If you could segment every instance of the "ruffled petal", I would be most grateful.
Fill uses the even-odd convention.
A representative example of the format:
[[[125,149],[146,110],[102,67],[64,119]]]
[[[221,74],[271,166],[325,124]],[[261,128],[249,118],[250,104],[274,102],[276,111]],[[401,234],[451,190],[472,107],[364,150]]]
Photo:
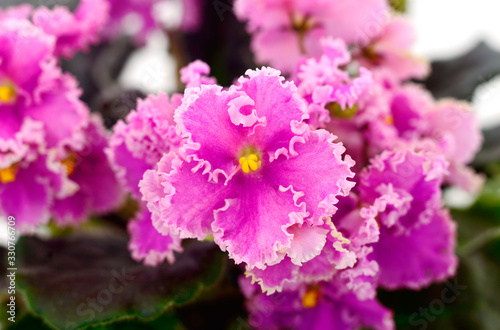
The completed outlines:
[[[53,53],[55,42],[53,37],[46,34],[40,29],[34,26],[27,20],[9,19],[0,20],[0,59],[0,82],[3,83],[3,79],[8,79],[14,84],[18,93],[28,103],[41,82],[41,76],[47,63],[54,63]]]
[[[292,141],[297,135],[301,135],[305,133],[307,125],[302,125],[303,120],[308,119],[306,104],[298,94],[297,89],[293,83],[284,81],[284,77],[280,76],[280,71],[270,68],[263,67],[262,69],[252,70],[247,70],[246,74],[248,78],[244,76],[239,78],[238,85],[230,88],[242,92],[253,101],[252,107],[238,109],[240,113],[255,111],[255,115],[259,124],[255,125],[252,134],[248,136],[248,143],[258,147],[267,152],[270,157],[270,161],[273,161],[278,155],[282,153],[286,154],[293,153]]]
[[[303,193],[302,201],[306,204],[306,209],[310,215],[310,222],[314,224],[322,224],[326,217],[333,215],[336,211],[335,205],[338,201],[338,197],[348,195],[354,183],[347,180],[354,177],[354,173],[349,169],[355,164],[349,156],[342,158],[345,148],[340,144],[336,144],[332,142],[336,137],[323,130],[310,132],[307,142],[294,144],[293,150],[296,155],[288,159],[281,157],[272,163],[268,165],[271,176],[276,183],[285,186],[291,186],[295,190]]]
[[[380,284],[389,289],[407,288],[417,290],[434,282],[438,282],[454,275],[458,265],[458,260],[454,252],[456,244],[456,225],[451,219],[447,210],[435,212],[430,222],[417,228],[406,234],[395,234],[392,230],[381,227],[380,241],[374,245],[373,259],[380,264]]]
[[[89,111],[85,104],[79,100],[81,92],[78,88],[77,81],[72,77],[64,74],[50,92],[43,93],[40,102],[26,106],[21,110],[24,115],[28,116],[34,120],[42,122],[44,126],[46,143],[48,148],[56,147],[62,150],[65,146],[77,150],[82,148],[84,141],[83,129],[88,125],[89,119]]]
[[[278,188],[270,184],[264,179],[250,178],[239,173],[228,184],[228,190],[233,189],[239,195],[226,199],[224,206],[215,212],[215,220],[212,226],[215,241],[223,250],[227,250],[230,256],[237,263],[245,262],[249,267],[264,268],[266,264],[274,264],[282,258],[279,254],[280,251],[287,251],[291,246],[293,235],[286,230],[294,224],[301,224],[306,214],[303,206],[299,207],[296,203],[295,193],[291,189],[287,189],[281,186]]]
[[[210,73],[210,67],[204,62],[200,60],[195,60],[180,70],[180,81],[186,84],[186,88],[194,87],[198,87],[204,84],[216,84],[216,79],[208,76]]]
[[[224,200],[230,192],[224,184],[209,182],[208,175],[203,175],[200,170],[193,173],[194,163],[184,162],[172,153],[164,156],[158,164],[157,170],[147,170],[139,186],[144,199],[147,203],[148,208],[152,214],[154,227],[162,234],[177,233],[183,238],[194,238],[203,239],[212,232],[212,223],[214,219],[214,210],[221,208],[224,204]]]
[[[166,260],[172,264],[175,260],[174,251],[182,252],[181,241],[178,236],[172,234],[168,235],[162,235],[153,227],[151,213],[145,208],[138,212],[134,218],[128,223],[127,228],[130,235],[130,240],[128,246],[133,259],[139,262],[143,262],[146,266],[156,266]]]
[[[400,232],[429,222],[436,210],[440,209],[442,204],[440,187],[444,176],[447,172],[447,162],[440,156],[433,153],[415,152],[411,148],[384,152],[371,160],[371,165],[362,173],[359,188],[361,201],[370,205],[362,210],[363,217],[378,218],[381,223],[389,227],[395,226]]]
[[[252,278],[252,283],[258,283],[261,287],[257,290],[261,290],[269,295],[276,292],[281,292],[286,282],[294,283],[297,279],[297,275],[298,267],[292,263],[290,258],[287,257],[276,265],[268,266],[264,269],[254,268],[251,269],[247,267],[245,275]]]
[[[8,183],[0,183],[0,212],[6,216],[14,216],[16,219],[16,229],[21,233],[33,233],[38,226],[48,223],[50,216],[50,206],[55,194],[73,193],[75,187],[69,187],[65,179],[62,167],[57,167],[45,156],[41,156],[30,163],[22,162],[19,164],[13,181]]]
[[[229,110],[232,106],[237,109],[246,105],[250,100],[240,93],[222,91],[221,86],[211,85],[203,85],[199,88],[191,88],[186,90],[183,102],[175,114],[175,118],[181,135],[188,139],[180,151],[188,154],[188,160],[194,160],[199,162],[199,166],[204,166],[206,171],[222,170],[228,175],[236,168],[237,156],[244,143],[244,136],[248,129],[234,124],[229,115]]]
[[[157,95],[149,95],[145,100],[138,100],[137,110],[129,113],[124,121],[119,121],[113,129],[113,133],[110,139],[110,148],[106,151],[122,185],[138,199],[141,197],[138,185],[145,171],[154,167],[164,154],[172,150],[177,150],[181,143],[181,137],[177,135],[173,118],[174,112],[181,102],[181,94],[174,94],[170,99],[164,92]]]
[[[114,171],[110,165],[104,150],[108,145],[107,141],[108,135],[103,125],[101,117],[92,116],[90,124],[85,130],[86,143],[83,149],[79,152],[74,151],[68,157],[74,157],[70,166],[74,166],[69,173],[69,178],[79,186],[78,191],[73,195],[67,198],[59,199],[55,200],[52,210],[54,214],[55,221],[60,225],[66,225],[75,224],[87,220],[91,213],[102,214],[109,212],[116,208],[123,202],[124,196]]]
[[[43,29],[46,34],[55,36],[57,39],[55,50],[55,55],[70,58],[74,56],[79,50],[88,51],[89,45],[97,43],[100,32],[108,18],[109,4],[103,0],[81,0],[74,13],[70,12],[67,7],[61,6],[57,6],[51,10],[45,7],[40,7],[33,12],[33,21],[35,25]]]

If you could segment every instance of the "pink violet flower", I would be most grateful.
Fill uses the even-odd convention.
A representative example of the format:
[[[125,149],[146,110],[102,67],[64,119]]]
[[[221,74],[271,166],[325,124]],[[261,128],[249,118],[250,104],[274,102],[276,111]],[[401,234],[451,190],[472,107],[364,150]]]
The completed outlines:
[[[116,38],[122,35],[128,35],[132,37],[135,43],[140,45],[145,44],[146,40],[150,33],[158,29],[158,23],[155,18],[153,11],[155,5],[161,1],[159,0],[106,0],[110,7],[109,15],[109,19],[104,29],[103,34],[105,38],[109,39]]]
[[[87,218],[89,214],[107,212],[119,205],[122,195],[113,171],[110,167],[103,150],[107,144],[106,133],[99,118],[90,119],[89,109],[79,99],[81,92],[75,79],[68,74],[63,74],[54,55],[56,37],[48,35],[26,19],[5,18],[0,23],[0,109],[3,115],[0,133],[0,189],[3,197],[0,207],[2,214],[15,216],[20,233],[31,233],[40,225],[46,224],[52,215],[59,225],[75,224]]]
[[[63,74],[57,64],[56,60],[53,56],[54,38],[47,35],[28,21],[8,18],[0,22],[0,109],[2,113],[2,120],[0,124],[0,170],[7,170],[35,150],[42,152],[47,149],[53,149],[55,153],[64,155],[67,149],[82,149],[84,141],[83,129],[88,125],[89,110],[79,99],[80,93],[75,79],[67,74]]]
[[[380,240],[373,244],[374,252],[372,256],[380,265],[380,284],[388,289],[403,288],[418,289],[431,283],[454,275],[457,265],[457,258],[454,253],[456,242],[456,227],[446,210],[442,209],[441,185],[447,172],[448,164],[442,156],[431,152],[418,151],[409,148],[383,152],[372,159],[371,164],[360,175],[359,189],[361,202],[365,205],[360,214],[366,218],[376,218],[380,226]]]
[[[379,34],[372,39],[368,45],[364,45],[355,51],[355,57],[364,66],[372,70],[378,75],[386,76],[397,81],[405,81],[413,78],[422,79],[426,77],[430,70],[430,66],[427,61],[411,54],[411,49],[416,39],[415,32],[412,25],[402,16],[394,16],[385,23]]]
[[[194,32],[198,30],[200,26],[202,18],[202,11],[205,4],[204,4],[202,0],[182,0],[183,9],[182,10],[182,19],[181,23],[179,27],[180,30],[186,32]]]
[[[370,71],[362,67],[358,68],[350,68],[351,56],[344,41],[330,37],[320,40],[323,48],[323,54],[316,59],[310,58],[300,62],[294,80],[298,87],[299,92],[308,104],[308,110],[310,117],[308,122],[312,129],[324,128],[336,135],[346,148],[348,153],[356,162],[355,169],[359,171],[367,162],[365,153],[366,143],[363,134],[363,127],[362,118],[358,113],[362,100],[371,95],[375,82]]]
[[[395,86],[385,90],[377,96],[383,102],[378,111],[364,110],[360,111],[366,116],[366,112],[372,112],[371,120],[367,121],[365,136],[370,145],[370,154],[374,155],[381,151],[404,145],[417,145],[420,149],[442,153],[450,164],[449,173],[444,180],[469,191],[476,192],[480,190],[484,179],[467,166],[479,149],[482,142],[482,137],[477,119],[468,103],[447,99],[436,102],[430,94],[420,86],[415,84],[407,84],[399,86]],[[364,100],[360,103],[363,109],[363,104]]]
[[[295,0],[291,1],[285,0],[237,0],[234,5],[234,11],[239,20],[247,21],[247,30],[252,36],[251,46],[258,63],[267,64],[289,73],[294,71],[299,60],[304,56],[315,57],[321,55],[320,38],[328,36],[343,39],[346,43],[367,44],[378,34],[389,15],[389,7],[386,0],[372,0],[354,1],[342,0],[338,1],[320,0]]]
[[[60,161],[66,168],[66,172],[69,179],[78,185],[78,190],[70,196],[60,199],[55,199],[51,208],[55,223],[60,226],[71,225],[77,224],[87,220],[91,214],[104,214],[117,208],[122,204],[124,195],[119,184],[115,173],[110,164],[104,151],[108,144],[108,133],[105,128],[100,117],[93,115],[88,126],[85,129],[85,146],[80,150],[75,150],[69,151],[69,155]]]
[[[88,51],[89,45],[96,44],[99,40],[99,36],[108,19],[109,5],[106,0],[81,0],[73,13],[69,11],[67,7],[63,6],[57,6],[52,9],[44,7],[40,7],[34,10],[33,15],[33,23],[41,28],[49,35],[54,35],[57,39],[55,50],[55,55],[67,58],[71,58],[79,51]]]
[[[369,261],[365,258],[374,248],[366,246],[379,240],[379,228],[374,218],[363,219],[359,213],[357,197],[352,193],[348,196],[341,198],[338,205],[339,209],[325,225],[324,227],[329,233],[326,238],[326,243],[319,255],[299,266],[292,263],[288,256],[277,264],[268,266],[263,270],[255,268],[247,270],[245,276],[252,276],[252,283],[257,282],[261,287],[263,292],[271,294],[276,291],[281,292],[283,288],[294,283],[314,283],[320,281],[329,281],[341,271],[346,287],[357,294],[373,298],[376,294],[374,287],[363,282],[355,281],[356,276],[351,276],[362,269],[363,274],[376,277],[379,269],[376,261]],[[303,243],[313,242],[315,238],[307,235]]]
[[[204,62],[200,60],[195,60],[180,70],[180,79],[182,83],[186,84],[186,88],[193,87],[201,86],[203,84],[207,84],[211,85],[216,84],[216,79],[209,76],[210,72],[210,67]]]
[[[398,235],[390,228],[381,225],[380,241],[372,245],[374,253],[370,256],[380,265],[379,285],[388,289],[407,289],[418,290],[433,283],[441,282],[455,275],[458,267],[458,259],[454,252],[456,245],[456,224],[451,218],[447,209],[434,211],[429,222],[412,230],[407,234]]]
[[[344,161],[341,156],[345,150],[342,145],[332,143],[335,137],[325,131],[312,131],[302,120],[307,119],[306,106],[292,83],[284,82],[278,71],[270,68],[255,71],[247,70],[248,77],[241,77],[237,84],[225,90],[215,84],[186,89],[182,104],[176,111],[175,118],[180,134],[187,139],[180,150],[180,156],[170,153],[161,159],[156,170],[148,170],[140,184],[143,197],[153,215],[153,224],[160,231],[176,231],[183,238],[191,237],[201,239],[212,233],[216,243],[238,263],[244,262],[250,267],[263,268],[267,265],[278,262],[288,254],[297,265],[319,254],[324,240],[318,238],[315,244],[300,245],[294,238],[299,237],[302,230],[315,231],[316,237],[326,236],[326,230],[319,228],[336,210],[337,197],[347,195],[354,184],[347,180],[355,175],[348,169],[354,164],[347,155]]]
[[[31,5],[27,4],[21,4],[21,5],[10,7],[4,8],[6,9],[0,8],[0,20],[8,18],[23,19],[27,19],[31,16],[32,10],[33,9]]]
[[[165,236],[160,234],[153,226],[151,213],[146,208],[145,204],[141,204],[140,209],[136,214],[134,218],[128,222],[127,229],[130,235],[130,240],[128,245],[132,258],[137,261],[141,261],[148,266],[155,266],[167,260],[171,264],[175,262],[175,258],[174,251],[178,252],[182,252],[181,240],[175,234],[170,234]]]
[[[368,261],[367,258],[372,248],[360,250],[358,261],[354,267],[340,270],[331,278],[325,281],[287,283],[281,292],[270,295],[263,293],[257,285],[251,283],[248,278],[240,278],[240,286],[247,299],[246,306],[250,314],[249,322],[255,329],[281,329],[285,328],[300,329],[358,329],[364,327],[376,329],[394,329],[394,322],[392,318],[392,312],[380,304],[376,299],[376,282],[378,274],[378,267],[376,261]]]
[[[300,94],[312,104],[319,107],[323,111],[316,115],[320,117],[319,121],[328,121],[329,117],[329,113],[326,106],[334,102],[338,104],[342,110],[354,107],[358,99],[362,94],[367,92],[373,83],[371,73],[362,66],[359,70],[359,76],[352,78],[348,72],[340,67],[346,65],[351,61],[351,57],[348,51],[347,46],[341,39],[326,38],[321,41],[323,49],[323,54],[317,59],[311,58],[303,62],[299,67],[296,81]],[[311,112],[314,112],[315,108]]]
[[[424,117],[427,123],[424,136],[431,138],[437,145],[440,152],[442,152],[450,163],[450,174],[446,177],[446,181],[450,183],[461,187],[466,190],[473,192],[479,192],[484,182],[483,177],[467,166],[473,160],[475,155],[479,150],[483,139],[478,120],[473,111],[469,103],[448,99],[439,101],[425,113]]]
[[[47,224],[51,216],[50,208],[55,197],[64,198],[74,193],[78,188],[74,183],[68,180],[66,173],[65,167],[51,156],[37,152],[27,157],[8,168],[0,170],[0,214],[6,216],[13,216],[16,220],[16,230],[21,234],[30,234],[34,233],[38,226]]]
[[[155,168],[162,155],[170,151],[174,152],[180,147],[181,139],[175,131],[174,112],[181,102],[182,95],[176,93],[169,99],[168,95],[161,93],[157,95],[150,95],[144,100],[138,100],[137,109],[129,113],[124,121],[120,121],[115,125],[107,153],[122,185],[135,199],[140,200],[139,182],[146,170]],[[182,252],[181,241],[176,233],[166,233],[160,234],[152,225],[152,215],[147,209],[145,203],[140,203],[140,209],[128,225],[128,231],[130,235],[129,249],[133,258],[137,261],[143,261],[146,265],[154,266],[166,260],[174,262],[174,251]]]

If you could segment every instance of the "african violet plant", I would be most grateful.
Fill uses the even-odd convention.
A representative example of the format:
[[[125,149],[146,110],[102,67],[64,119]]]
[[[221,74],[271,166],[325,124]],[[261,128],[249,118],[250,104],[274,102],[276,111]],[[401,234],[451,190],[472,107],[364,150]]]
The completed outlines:
[[[174,94],[161,93],[144,96],[127,116],[107,131],[99,112],[92,113],[82,100],[78,80],[61,69],[61,58],[71,59],[79,52],[128,34],[137,46],[144,44],[151,33],[159,28],[157,1],[82,0],[73,12],[61,5],[51,8],[21,5],[0,10],[0,213],[15,218],[15,230],[23,236],[36,234],[51,221],[52,240],[70,238],[63,243],[22,237],[18,244],[20,285],[25,295],[25,313],[56,328],[76,328],[114,320],[119,328],[121,316],[158,317],[156,327],[185,327],[172,308],[202,295],[203,299],[214,299],[225,286],[219,284],[225,258],[232,260],[225,267],[233,269],[248,315],[237,320],[257,329],[395,329],[394,310],[377,300],[377,292],[406,289],[419,290],[452,277],[457,273],[457,225],[443,201],[442,187],[455,186],[474,193],[481,191],[485,176],[468,167],[483,142],[478,123],[468,103],[451,99],[437,100],[416,81],[429,75],[429,63],[410,54],[415,32],[403,16],[393,13],[387,0],[265,0],[236,0],[232,9],[250,34],[250,47],[260,67],[250,68],[229,86],[218,85],[209,65],[197,59],[180,70],[180,80],[185,88]],[[63,256],[77,258],[71,251],[82,246],[113,246],[95,237],[82,243],[79,232],[102,231],[106,237],[123,224],[110,219],[136,200],[135,208],[125,216],[130,258],[117,250],[97,253],[77,267],[63,268]],[[118,277],[128,298],[113,298],[114,291],[102,291],[108,277],[89,275],[86,270],[98,269],[112,272],[120,260],[129,267]],[[193,32],[200,24],[203,3],[186,0],[180,30]],[[50,282],[37,257],[69,278]],[[53,301],[73,294],[79,297],[74,302],[61,305],[62,314],[50,307]],[[129,28],[131,13],[143,21],[134,31]],[[79,288],[74,292],[61,292],[71,282]],[[69,235],[55,229],[76,227]],[[114,223],[114,229],[102,229],[106,221]],[[92,217],[93,229],[81,225]],[[107,304],[104,296],[103,292],[112,292]],[[133,321],[135,326],[142,327],[145,321]],[[200,246],[186,239],[204,241]],[[226,252],[223,258],[214,247]]]

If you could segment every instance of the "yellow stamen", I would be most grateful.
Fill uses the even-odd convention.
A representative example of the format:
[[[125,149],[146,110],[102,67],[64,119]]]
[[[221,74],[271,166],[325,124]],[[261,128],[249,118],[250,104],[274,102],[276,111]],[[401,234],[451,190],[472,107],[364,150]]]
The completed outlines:
[[[66,158],[61,161],[61,164],[65,167],[67,175],[70,176],[75,172],[77,160],[75,155],[74,153],[70,153]]]
[[[14,88],[11,85],[7,84],[8,85],[4,85],[0,86],[0,103],[9,103],[13,102],[16,96],[16,92]]]
[[[384,118],[385,123],[388,125],[392,125],[394,124],[394,120],[393,116],[388,116]]]
[[[0,170],[0,181],[5,184],[9,183],[14,181],[16,177],[18,167],[17,164],[15,164],[7,168],[5,168]]]
[[[306,292],[303,297],[302,300],[302,304],[304,308],[313,308],[317,306],[319,296],[320,292],[319,291],[319,287],[315,286],[311,286]]]
[[[246,157],[244,156],[240,157],[239,162],[242,167],[242,169],[244,173],[248,173],[251,171],[255,171],[260,168],[261,164],[261,163],[258,156],[257,155],[252,153]]]

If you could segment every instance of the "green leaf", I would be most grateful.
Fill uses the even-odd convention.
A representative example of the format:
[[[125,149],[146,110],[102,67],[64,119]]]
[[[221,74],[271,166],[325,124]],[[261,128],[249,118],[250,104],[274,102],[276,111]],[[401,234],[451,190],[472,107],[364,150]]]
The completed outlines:
[[[165,313],[158,317],[150,320],[146,320],[137,318],[131,318],[113,322],[109,324],[103,324],[89,327],[88,330],[134,330],[138,329],[145,330],[181,330],[186,328],[182,324],[173,314],[169,313]]]
[[[125,317],[151,318],[157,316],[160,312],[186,303],[194,299],[202,292],[216,283],[222,274],[225,263],[225,256],[214,243],[188,241],[182,254],[177,255],[177,261],[172,265],[165,263],[157,267],[147,267],[139,264],[132,260],[127,249],[128,236],[114,234],[107,237],[81,236],[73,236],[48,240],[24,237],[20,239],[16,247],[18,262],[17,285],[25,292],[29,306],[33,311],[55,327],[65,329],[79,328],[102,322],[108,322]]]

